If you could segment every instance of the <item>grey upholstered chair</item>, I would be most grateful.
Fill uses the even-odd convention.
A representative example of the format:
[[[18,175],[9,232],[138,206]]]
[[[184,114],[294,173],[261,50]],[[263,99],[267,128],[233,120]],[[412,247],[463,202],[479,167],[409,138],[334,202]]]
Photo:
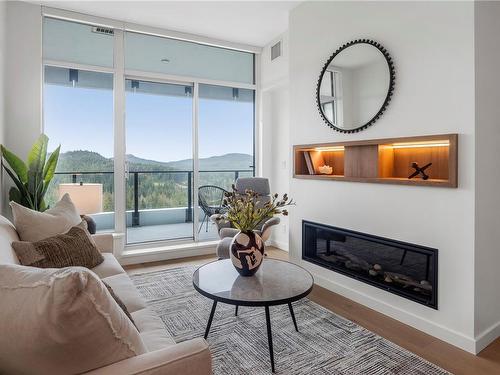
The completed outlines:
[[[238,178],[236,181],[235,186],[238,191],[243,193],[246,190],[252,190],[259,195],[257,199],[258,203],[263,205],[271,200],[269,182],[267,178],[253,177],[249,178]],[[216,214],[211,216],[211,220],[217,225],[219,236],[221,240],[218,244],[216,249],[216,253],[219,259],[225,259],[229,258],[229,249],[232,238],[238,233],[238,229],[232,227],[228,221],[217,219],[222,215]],[[274,217],[262,223],[258,227],[255,231],[265,242],[270,236],[272,226],[279,224],[280,220],[278,217]]]

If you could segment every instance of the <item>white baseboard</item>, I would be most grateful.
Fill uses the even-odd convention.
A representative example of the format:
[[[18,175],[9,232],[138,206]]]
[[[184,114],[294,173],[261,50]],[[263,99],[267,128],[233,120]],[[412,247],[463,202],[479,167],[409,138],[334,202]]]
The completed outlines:
[[[271,246],[275,247],[281,250],[286,251],[288,252],[289,250],[288,242],[282,241],[276,241],[272,239],[271,238],[268,242],[268,245]]]
[[[500,337],[500,322],[497,322],[485,330],[480,334],[476,336],[475,341],[475,354],[477,354],[487,347],[491,343],[499,337]]]
[[[350,299],[399,321],[410,326],[462,349],[473,354],[477,354],[476,349],[476,340],[461,333],[430,321],[376,299],[368,295],[327,279],[318,275],[309,267],[307,267],[314,277],[316,284]]]
[[[167,260],[178,259],[202,255],[208,255],[213,254],[215,257],[215,245],[212,243],[191,244],[186,245],[164,246],[149,248],[124,251],[120,256],[116,256],[121,265],[128,265],[142,263],[146,263]]]

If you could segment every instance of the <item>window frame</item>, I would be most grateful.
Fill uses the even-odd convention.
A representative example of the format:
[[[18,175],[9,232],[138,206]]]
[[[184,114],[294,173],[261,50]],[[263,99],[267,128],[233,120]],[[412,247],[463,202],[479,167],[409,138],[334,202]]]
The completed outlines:
[[[41,115],[42,133],[45,127],[43,103],[44,67],[48,65],[57,67],[78,69],[113,74],[114,124],[114,196],[115,218],[115,242],[117,249],[117,258],[124,258],[131,256],[143,255],[153,252],[169,252],[177,250],[179,245],[199,251],[203,251],[206,246],[211,246],[217,241],[205,242],[199,242],[198,233],[194,229],[194,240],[170,240],[128,245],[125,237],[126,233],[125,211],[126,201],[126,172],[125,155],[126,151],[125,126],[125,79],[147,80],[157,82],[180,84],[191,83],[193,87],[193,172],[196,177],[199,173],[198,150],[198,129],[199,85],[203,84],[254,90],[253,131],[253,165],[254,175],[259,176],[262,170],[261,151],[261,138],[262,130],[257,123],[260,111],[260,56],[263,48],[237,43],[223,41],[211,38],[130,23],[42,6],[41,18],[53,18],[68,21],[106,27],[114,29],[113,54],[114,58],[113,67],[107,67],[82,64],[64,61],[58,61],[42,58],[42,78],[41,82],[42,98],[42,111]],[[135,32],[160,37],[182,40],[217,47],[252,53],[254,57],[254,80],[253,84],[174,75],[125,69],[124,62],[124,31]],[[193,209],[193,222],[197,224],[199,217],[199,209]],[[193,208],[198,206],[198,195],[193,193]],[[199,178],[195,177],[193,191],[197,191]]]
[[[323,98],[327,98],[328,100],[323,99],[321,106],[326,114],[326,106],[331,104],[332,110],[332,123],[337,126],[338,124],[343,122],[343,95],[342,76],[342,72],[338,70],[334,69],[327,69],[324,73],[329,73],[330,79],[330,84],[329,91],[330,95],[322,95]]]

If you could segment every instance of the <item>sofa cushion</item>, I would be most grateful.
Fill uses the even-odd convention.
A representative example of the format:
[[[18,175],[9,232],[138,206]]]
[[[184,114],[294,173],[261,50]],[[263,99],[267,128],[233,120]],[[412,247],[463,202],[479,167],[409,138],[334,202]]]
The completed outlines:
[[[21,374],[36,373],[59,374],[80,373],[147,352],[137,330],[111,297],[103,284],[93,272],[83,267],[71,267],[59,269],[42,269],[17,265],[0,265],[0,365],[0,373],[12,373]]]
[[[92,271],[98,275],[102,279],[107,277],[125,273],[124,269],[122,267],[117,260],[113,254],[109,253],[103,253],[102,255],[104,259],[102,263],[93,268],[92,267]]]
[[[123,302],[127,308],[130,313],[137,311],[146,307],[144,300],[142,299],[133,283],[126,273],[124,273],[115,275],[103,278],[102,280],[106,282],[110,286]]]
[[[148,352],[154,351],[175,344],[174,340],[167,330],[163,322],[153,311],[148,308],[143,308],[131,314],[138,329],[141,337],[144,343],[147,348]]]
[[[11,245],[12,241],[19,241],[19,237],[13,225],[9,220],[2,216],[0,216],[0,264],[19,264],[19,261]]]
[[[105,282],[101,280],[101,281],[107,289],[109,293],[114,300],[121,309],[133,324],[137,327],[132,317],[127,308],[123,302],[116,294],[110,286]]]
[[[22,265],[44,268],[58,268],[74,266],[79,266],[89,268],[93,268],[102,263],[104,259],[91,236],[86,229],[86,224],[83,220],[79,225],[72,227],[67,233],[55,235],[35,242],[19,241],[13,242],[12,245]]]
[[[42,212],[35,211],[25,207],[15,202],[10,202],[14,220],[14,224],[21,240],[33,242],[62,233],[66,233],[70,228],[79,224],[81,219],[77,211],[68,194],[65,194],[60,201],[56,203],[54,207]]]

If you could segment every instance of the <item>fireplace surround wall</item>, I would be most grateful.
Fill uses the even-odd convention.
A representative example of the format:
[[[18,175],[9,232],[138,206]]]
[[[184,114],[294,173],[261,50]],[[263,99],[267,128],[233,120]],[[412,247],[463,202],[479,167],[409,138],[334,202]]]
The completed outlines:
[[[380,237],[372,235],[303,220],[302,225],[302,258],[307,261],[385,290],[432,308],[437,309],[437,290],[438,250],[423,246]]]

